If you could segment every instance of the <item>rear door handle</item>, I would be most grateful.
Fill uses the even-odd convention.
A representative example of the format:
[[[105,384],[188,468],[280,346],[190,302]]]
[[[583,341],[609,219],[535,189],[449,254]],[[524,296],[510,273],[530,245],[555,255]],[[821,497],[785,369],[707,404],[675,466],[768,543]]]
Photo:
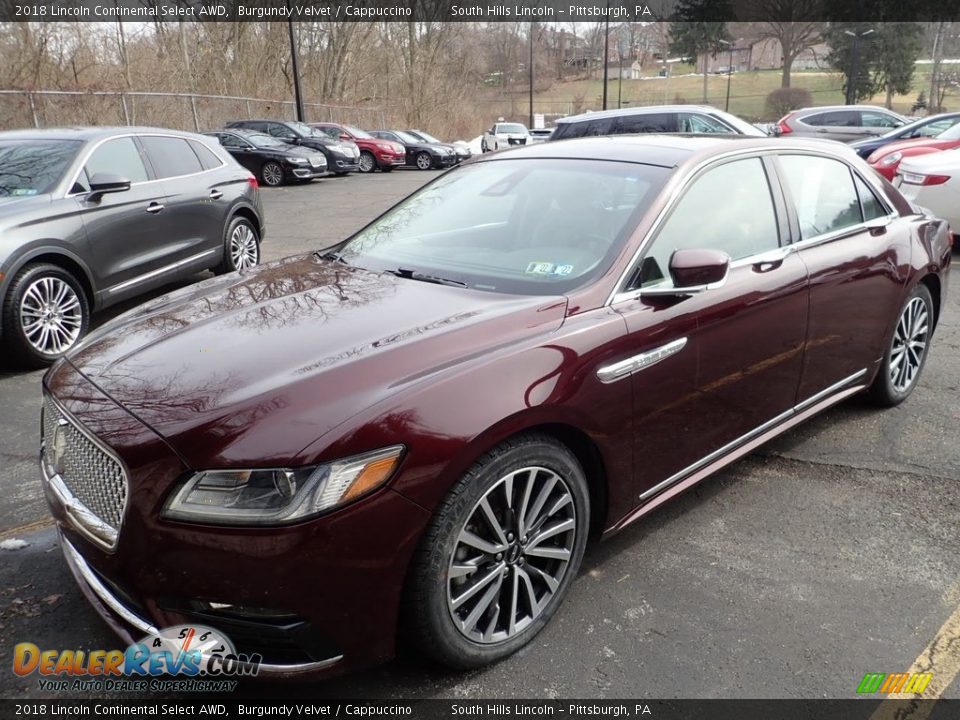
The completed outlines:
[[[223,193],[216,189],[212,189],[209,194],[210,198],[215,200],[219,199],[223,197]]]
[[[151,202],[146,209],[147,213],[156,214],[162,211],[166,207],[162,204],[157,202]]]

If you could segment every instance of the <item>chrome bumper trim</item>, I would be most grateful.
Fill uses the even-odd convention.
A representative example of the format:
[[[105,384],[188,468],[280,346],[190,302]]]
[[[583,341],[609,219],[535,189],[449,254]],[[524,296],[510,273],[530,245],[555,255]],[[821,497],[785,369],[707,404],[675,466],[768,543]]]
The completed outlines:
[[[159,629],[130,610],[101,582],[89,565],[68,540],[60,532],[60,539],[67,562],[76,573],[82,579],[101,602],[127,624],[146,635],[159,634]],[[291,675],[308,673],[330,667],[338,663],[344,658],[341,654],[337,656],[316,662],[292,664],[273,664],[263,663],[259,665],[260,675]]]

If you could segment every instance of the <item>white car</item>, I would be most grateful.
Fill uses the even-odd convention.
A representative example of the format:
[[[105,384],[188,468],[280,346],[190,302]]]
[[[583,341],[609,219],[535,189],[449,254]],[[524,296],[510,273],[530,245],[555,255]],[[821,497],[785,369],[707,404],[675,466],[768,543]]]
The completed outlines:
[[[506,122],[497,122],[488,130],[484,132],[481,142],[481,149],[483,153],[504,149],[512,146],[525,145],[530,141],[530,134],[526,126],[520,123]]]
[[[935,153],[905,158],[900,164],[894,183],[905,197],[915,204],[927,209],[937,216],[947,220],[954,235],[960,234],[960,148]]]

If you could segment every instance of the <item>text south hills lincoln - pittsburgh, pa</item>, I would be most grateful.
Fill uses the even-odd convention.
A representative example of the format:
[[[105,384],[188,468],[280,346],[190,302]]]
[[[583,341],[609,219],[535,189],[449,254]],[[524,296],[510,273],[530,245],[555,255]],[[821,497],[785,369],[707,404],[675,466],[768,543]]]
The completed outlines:
[[[653,19],[654,15],[649,6],[643,5],[626,6],[622,5],[570,5],[566,8],[561,7],[496,4],[480,5],[459,5],[453,4],[450,10],[452,17],[501,17],[522,18],[575,17],[610,18],[636,18],[645,17]]]

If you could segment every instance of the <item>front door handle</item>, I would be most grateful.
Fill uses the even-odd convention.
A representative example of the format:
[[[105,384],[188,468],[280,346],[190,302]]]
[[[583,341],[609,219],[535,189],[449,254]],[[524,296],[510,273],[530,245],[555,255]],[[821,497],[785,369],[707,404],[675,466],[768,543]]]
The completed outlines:
[[[212,189],[209,194],[210,198],[215,200],[219,199],[223,197],[223,193],[216,189]]]
[[[793,247],[786,246],[756,256],[752,258],[751,265],[757,270],[762,272],[774,269],[780,266],[793,250]]]
[[[166,207],[162,204],[157,202],[151,202],[146,209],[147,213],[156,214],[162,211]]]

